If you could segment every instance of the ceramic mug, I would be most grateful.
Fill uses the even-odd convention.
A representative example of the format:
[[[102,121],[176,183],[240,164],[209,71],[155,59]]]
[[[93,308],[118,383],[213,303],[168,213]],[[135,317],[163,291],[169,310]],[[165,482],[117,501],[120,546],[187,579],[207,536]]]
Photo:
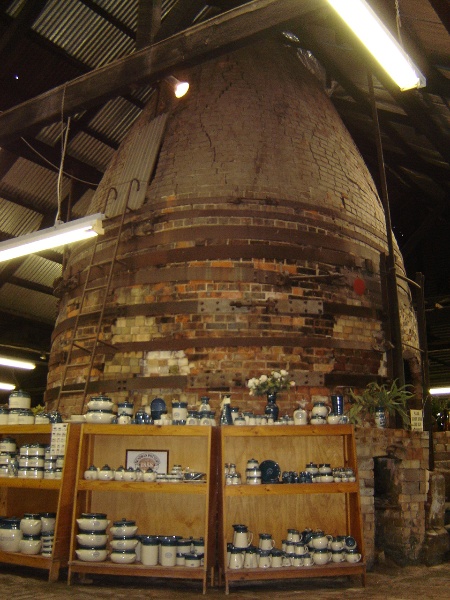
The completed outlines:
[[[244,554],[240,548],[234,547],[233,549],[232,547],[230,554],[229,563],[228,565],[230,569],[239,569],[243,568],[244,564]]]
[[[332,557],[332,562],[337,563],[346,561],[346,557],[343,550],[341,549],[339,550],[333,550],[331,551]]]
[[[355,563],[360,561],[362,557],[362,555],[354,549],[347,549],[345,552],[345,560],[350,563]]]
[[[253,549],[249,549],[245,552],[244,561],[244,568],[257,568],[258,564],[258,557],[256,552],[256,548],[253,547]]]
[[[322,565],[326,564],[332,560],[332,553],[327,549],[317,549],[314,551],[313,558],[314,564],[321,565]]]
[[[303,556],[295,555],[294,556],[292,560],[292,566],[297,567],[303,566],[304,562]]]
[[[314,563],[312,556],[310,553],[307,553],[302,556],[303,564],[303,566],[312,566]]]
[[[283,558],[284,554],[283,551],[279,550],[272,550],[271,557],[271,567],[274,568],[278,568],[283,566]]]
[[[253,533],[249,532],[247,526],[238,524],[239,525],[233,525],[234,530],[233,545],[237,548],[247,548],[251,544],[253,537]]]
[[[258,553],[258,567],[261,568],[268,568],[271,566],[272,558],[270,552],[271,551],[263,550]]]
[[[261,550],[272,550],[275,544],[274,540],[272,538],[271,534],[267,533],[260,533],[259,536],[259,543],[258,545]]]

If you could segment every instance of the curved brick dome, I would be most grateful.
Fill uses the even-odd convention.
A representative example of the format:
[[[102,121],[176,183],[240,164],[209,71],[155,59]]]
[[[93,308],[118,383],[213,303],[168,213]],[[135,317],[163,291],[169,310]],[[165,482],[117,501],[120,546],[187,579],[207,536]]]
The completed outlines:
[[[357,386],[386,372],[385,327],[380,256],[387,252],[384,213],[374,185],[360,154],[320,84],[290,49],[271,42],[245,48],[190,70],[190,93],[170,110],[158,161],[142,206],[126,219],[126,231],[118,251],[126,267],[118,264],[112,282],[112,296],[101,336],[116,346],[97,357],[90,390],[102,390],[118,400],[128,397],[144,404],[157,394],[171,399],[183,395],[193,403],[206,392],[217,402],[219,391],[231,391],[241,408],[262,406],[248,395],[245,380],[275,368],[286,368],[294,377],[299,388],[282,396],[288,409],[299,395],[327,394],[338,386]],[[86,247],[72,251],[64,277],[66,285],[78,274],[78,283],[65,290],[55,331],[47,396],[50,404],[55,399],[61,379],[63,351],[67,346],[82,289],[87,252]],[[97,205],[110,184],[112,169],[121,165],[144,123],[155,116],[154,105],[147,109],[117,153],[97,195]],[[416,328],[407,290],[399,288],[404,340],[417,347]],[[79,410],[82,399],[69,395],[63,404],[66,411]],[[73,384],[80,384],[84,376],[81,370],[73,374]],[[114,236],[113,225],[107,227],[107,235]],[[92,307],[99,300],[92,294]]]

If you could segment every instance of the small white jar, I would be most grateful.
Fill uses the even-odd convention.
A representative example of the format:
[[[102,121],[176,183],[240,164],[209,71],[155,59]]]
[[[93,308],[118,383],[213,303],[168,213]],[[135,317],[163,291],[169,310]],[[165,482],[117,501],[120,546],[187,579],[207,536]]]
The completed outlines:
[[[35,555],[39,553],[41,549],[41,544],[42,546],[40,535],[30,535],[24,534],[22,538],[19,543],[19,551],[23,554],[31,555]]]
[[[17,449],[17,445],[15,440],[14,439],[9,437],[4,437],[6,438],[0,439],[0,452],[15,453]]]
[[[23,517],[20,522],[20,528],[24,535],[35,536],[41,534],[42,524],[41,517],[39,513],[25,513]]]

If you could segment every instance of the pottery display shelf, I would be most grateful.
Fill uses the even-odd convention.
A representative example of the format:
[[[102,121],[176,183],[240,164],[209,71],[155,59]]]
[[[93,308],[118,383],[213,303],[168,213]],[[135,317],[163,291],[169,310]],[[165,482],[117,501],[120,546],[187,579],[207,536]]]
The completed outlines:
[[[134,576],[199,580],[204,594],[209,576],[213,583],[216,558],[215,545],[217,484],[213,462],[213,446],[217,444],[217,428],[204,426],[146,425],[102,425],[82,424],[75,490],[76,501],[73,510],[68,582],[72,584],[88,575]],[[138,534],[165,535],[178,535],[185,537],[204,538],[205,546],[204,564],[198,567],[168,566],[147,566],[137,562],[129,564],[113,563],[110,559],[100,562],[79,561],[76,556],[78,527],[76,520],[80,514],[89,512],[105,513],[110,523],[125,518],[136,521]],[[84,479],[84,473],[92,464],[100,466],[107,464],[114,468],[126,464],[130,451],[134,453],[149,451],[167,453],[168,470],[176,463],[206,474],[206,482],[184,482],[178,483],[134,481],[93,481]]]
[[[259,427],[221,427],[220,465],[222,480],[220,487],[219,538],[219,582],[225,581],[225,592],[229,593],[230,584],[253,580],[297,579],[336,576],[359,576],[365,585],[366,566],[364,560],[364,548],[354,432],[352,425],[289,426],[280,425]],[[255,538],[253,542],[256,546],[258,534],[262,532],[270,533],[275,542],[275,547],[280,548],[289,528],[304,529],[320,529],[333,536],[342,535],[352,536],[356,541],[363,560],[356,563],[331,563],[307,567],[251,568],[230,569],[226,563],[227,543],[233,541],[233,525],[238,523],[246,525]],[[289,470],[302,471],[306,463],[327,463],[352,468],[356,476],[356,482],[346,483],[296,483],[290,484],[274,483],[255,485],[225,485],[225,463],[234,463],[238,472],[245,473],[246,461],[255,457],[259,462],[270,460],[278,463],[281,471]]]
[[[60,569],[66,567],[69,555],[70,539],[77,452],[80,430],[80,425],[69,424],[67,430],[64,465],[61,479],[42,479],[0,478],[0,514],[20,517],[25,513],[56,512],[56,518],[52,556],[46,557],[40,554],[34,555],[0,551],[0,569],[2,564],[12,564],[48,570],[48,581],[53,582],[59,578]],[[28,443],[41,443],[50,444],[52,425],[0,425],[0,438],[10,437],[15,439],[18,447]]]

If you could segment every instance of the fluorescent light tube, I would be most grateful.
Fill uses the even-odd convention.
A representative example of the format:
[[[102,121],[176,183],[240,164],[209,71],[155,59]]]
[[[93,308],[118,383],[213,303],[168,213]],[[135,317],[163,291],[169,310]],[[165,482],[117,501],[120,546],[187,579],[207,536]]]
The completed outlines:
[[[101,222],[105,217],[105,215],[98,213],[93,215],[82,218],[63,224],[57,224],[50,228],[41,230],[0,243],[0,262],[2,262],[30,254],[61,246],[93,237],[104,232],[101,226]]]
[[[35,369],[36,365],[34,363],[26,361],[16,359],[12,359],[4,357],[0,357],[0,365],[12,368],[17,368],[22,369],[31,370]]]
[[[399,87],[401,91],[426,86],[426,79],[399,44],[394,37],[365,0],[328,0],[329,3],[347,24],[383,68]]]
[[[432,395],[450,395],[450,387],[441,387],[439,388],[430,388],[429,392],[431,396]]]
[[[16,386],[15,385],[3,382],[0,382],[0,390],[4,390],[9,391],[14,390]]]

